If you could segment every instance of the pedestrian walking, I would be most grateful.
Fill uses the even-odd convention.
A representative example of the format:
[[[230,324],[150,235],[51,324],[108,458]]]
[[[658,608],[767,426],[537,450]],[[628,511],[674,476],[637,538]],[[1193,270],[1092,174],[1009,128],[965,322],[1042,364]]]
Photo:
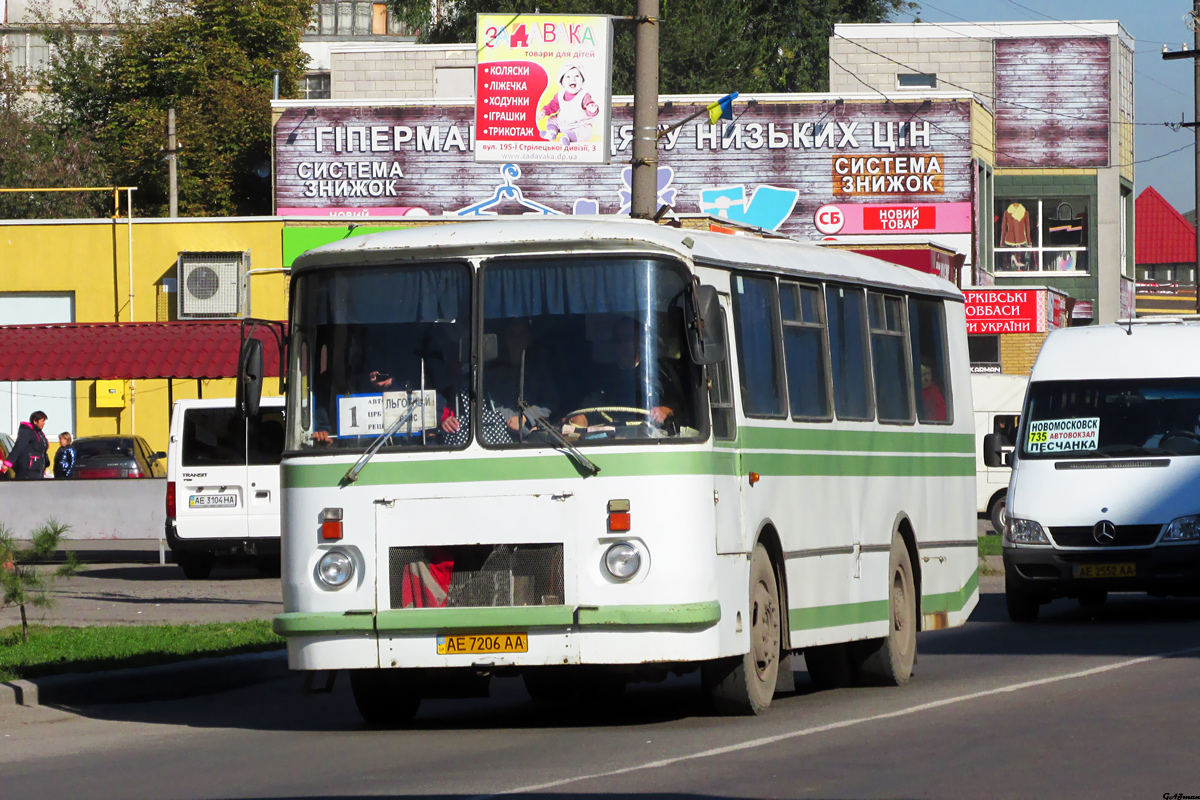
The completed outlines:
[[[59,448],[56,453],[53,470],[54,478],[59,479],[64,479],[72,477],[76,456],[72,443],[73,439],[69,432],[65,431],[59,434]]]
[[[12,467],[15,471],[17,480],[35,480],[44,478],[47,465],[48,442],[43,430],[47,417],[43,411],[35,411],[30,417],[29,422],[22,422],[19,428],[15,444],[8,457],[8,461],[3,464],[4,468]]]

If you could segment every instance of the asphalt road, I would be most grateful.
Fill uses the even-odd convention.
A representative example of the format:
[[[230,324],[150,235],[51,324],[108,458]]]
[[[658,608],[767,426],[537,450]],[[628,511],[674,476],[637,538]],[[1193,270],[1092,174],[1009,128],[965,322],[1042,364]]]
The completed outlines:
[[[303,695],[298,677],[210,697],[155,704],[0,710],[0,795],[7,798],[465,797],[528,793],[581,796],[756,798],[1160,798],[1166,795],[1200,795],[1195,722],[1200,712],[1200,601],[1115,595],[1099,612],[1086,612],[1070,601],[1055,601],[1034,625],[1012,625],[1004,613],[1001,579],[984,577],[981,602],[968,626],[919,636],[920,659],[914,679],[903,688],[814,691],[797,663],[797,693],[779,698],[764,718],[727,719],[706,713],[694,676],[632,688],[618,705],[588,713],[535,706],[516,679],[494,680],[490,699],[427,702],[410,730],[370,730],[360,722],[343,679],[331,695]]]

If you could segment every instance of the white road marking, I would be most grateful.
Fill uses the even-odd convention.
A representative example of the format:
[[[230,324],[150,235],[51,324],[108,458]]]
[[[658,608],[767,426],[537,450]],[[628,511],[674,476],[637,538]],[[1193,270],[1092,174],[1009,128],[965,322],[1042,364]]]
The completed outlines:
[[[832,723],[672,757],[603,772],[551,781],[472,797],[467,800],[486,800],[500,796],[536,792],[590,780],[605,778],[668,766],[687,761],[723,755],[757,748],[796,738],[847,728],[867,723],[902,717],[955,704],[1069,680],[1083,678],[1163,659],[1200,652],[1199,646],[1124,661],[1080,671],[1029,681],[929,702],[894,711]]]

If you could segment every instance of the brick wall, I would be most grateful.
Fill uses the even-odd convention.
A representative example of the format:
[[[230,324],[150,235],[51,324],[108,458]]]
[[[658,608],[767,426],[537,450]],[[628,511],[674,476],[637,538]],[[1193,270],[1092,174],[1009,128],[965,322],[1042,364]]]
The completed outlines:
[[[419,99],[435,97],[436,92],[435,70],[442,67],[474,67],[476,62],[474,45],[439,48],[389,47],[331,52],[331,99]]]
[[[971,38],[865,39],[860,43],[834,35],[830,40],[830,92],[864,92],[863,81],[882,92],[893,93],[897,90],[897,73],[932,73],[938,76],[937,90],[949,91],[963,89],[979,93],[990,100],[994,93],[992,40]]]
[[[1049,333],[1036,333],[1000,334],[1001,368],[1004,374],[1023,375],[1029,375],[1042,346]]]

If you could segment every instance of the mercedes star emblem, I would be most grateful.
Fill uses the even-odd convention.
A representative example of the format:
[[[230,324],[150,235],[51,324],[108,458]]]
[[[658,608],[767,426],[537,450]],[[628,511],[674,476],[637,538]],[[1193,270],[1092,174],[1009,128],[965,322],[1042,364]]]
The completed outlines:
[[[1115,541],[1116,529],[1115,525],[1109,521],[1105,520],[1097,523],[1093,530],[1093,537],[1096,542],[1101,545],[1106,545],[1111,544]]]

